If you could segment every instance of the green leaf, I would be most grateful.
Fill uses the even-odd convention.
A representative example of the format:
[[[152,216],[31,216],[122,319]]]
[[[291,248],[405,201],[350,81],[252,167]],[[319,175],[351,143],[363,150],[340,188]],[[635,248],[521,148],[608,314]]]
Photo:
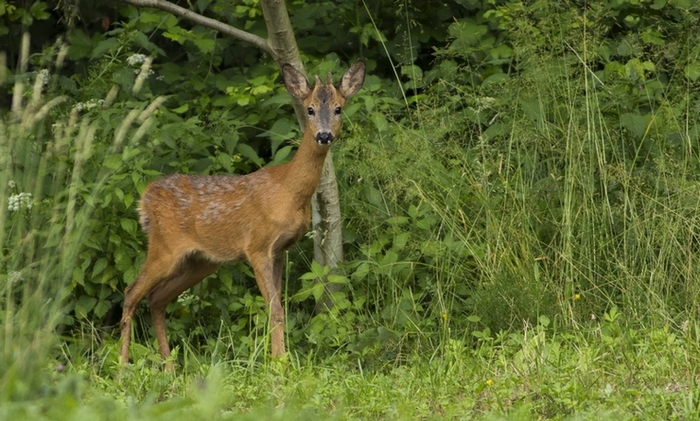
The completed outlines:
[[[70,46],[68,52],[68,58],[74,60],[78,60],[82,58],[88,57],[92,50],[92,41],[80,28],[75,30],[71,31],[67,38]]]
[[[294,136],[296,129],[296,125],[291,122],[289,118],[282,118],[277,120],[269,130],[264,132],[261,136],[269,137],[273,144],[272,149],[273,154],[274,154],[278,146],[284,141]]]
[[[123,218],[120,221],[120,222],[121,227],[129,234],[136,237],[138,226],[137,222],[133,219]]]
[[[123,281],[128,284],[129,284],[135,279],[136,275],[136,270],[134,267],[130,267],[130,268],[123,272]]]
[[[94,309],[94,313],[96,317],[101,318],[108,312],[111,307],[111,303],[109,301],[105,300],[101,300],[95,305]]]
[[[182,72],[182,67],[174,64],[175,63],[163,63],[160,68],[158,74],[162,77],[164,82],[170,84],[184,79]]]
[[[402,250],[408,242],[411,237],[411,234],[407,232],[403,232],[405,233],[398,234],[394,239],[392,243],[392,249],[397,250],[395,251]]]
[[[691,4],[691,0],[670,0],[671,4],[679,8],[686,9],[690,8]]]
[[[482,88],[494,84],[498,84],[505,81],[509,80],[509,76],[507,74],[499,72],[491,75],[484,79],[481,85]]]
[[[266,165],[270,166],[277,165],[283,163],[292,150],[292,146],[291,145],[287,145],[279,150],[277,152],[274,157],[274,158],[271,162]]]
[[[122,163],[122,159],[121,154],[112,154],[106,156],[103,162],[103,166],[109,169],[115,170],[121,167]]]
[[[380,191],[373,187],[369,185],[365,185],[363,190],[366,198],[369,203],[379,208],[385,208],[383,197]]]
[[[389,224],[396,225],[401,225],[407,223],[411,219],[405,216],[394,216],[386,219],[385,222]]]
[[[382,259],[381,264],[385,266],[387,266],[392,265],[398,261],[398,254],[394,251],[392,250],[388,250],[385,255]]]
[[[189,104],[185,103],[179,107],[169,110],[177,114],[181,114],[187,112],[189,109]]]
[[[126,208],[128,209],[134,201],[134,196],[130,193],[126,193],[124,196],[123,202]]]
[[[378,112],[373,112],[370,116],[371,121],[373,122],[378,131],[382,132],[387,130],[389,126],[387,121],[383,114],[382,114]]]
[[[230,290],[232,289],[233,280],[231,272],[228,270],[223,270],[219,271],[218,276],[220,280],[227,289]]]
[[[263,160],[259,157],[254,149],[247,144],[239,143],[237,147],[238,152],[243,156],[247,158],[260,167],[264,164]]]
[[[42,1],[35,1],[30,8],[30,12],[33,17],[39,20],[43,20],[47,19],[51,16],[50,12],[46,11],[47,7],[46,3]]]
[[[317,301],[322,297],[325,290],[325,286],[321,283],[319,282],[320,283],[315,283],[311,289],[313,293],[313,295],[316,301]]]
[[[304,274],[299,279],[307,279],[305,280],[324,278],[330,271],[330,266],[322,266],[317,262],[314,259],[311,263],[311,271]]]
[[[102,273],[107,266],[108,262],[106,258],[99,258],[95,263],[93,267],[92,273],[92,277],[94,278],[101,273]]]
[[[97,302],[97,298],[86,296],[88,295],[82,295],[77,299],[75,306],[75,313],[77,317],[87,318],[90,311],[93,309]]]
[[[84,274],[83,270],[79,267],[78,268],[77,266],[73,268],[72,277],[72,283],[80,285],[84,285]]]
[[[104,56],[107,52],[111,52],[112,50],[116,50],[119,46],[119,40],[116,38],[108,38],[101,41],[96,45],[91,54],[91,58],[93,59]]]
[[[472,46],[479,42],[482,36],[486,35],[488,28],[486,25],[480,25],[471,20],[464,20],[462,21],[452,23],[448,28],[449,35],[454,38],[453,45],[456,48]]]
[[[687,65],[685,69],[685,74],[687,78],[694,82],[698,80],[700,77],[700,62],[696,61]]]
[[[231,156],[227,153],[221,151],[218,155],[218,161],[223,168],[227,171],[229,172],[233,172],[232,160]]]
[[[640,139],[645,135],[647,127],[647,123],[646,119],[642,116],[638,114],[625,113],[620,116],[620,122],[621,126],[628,130],[635,138]]]
[[[377,329],[378,336],[377,336],[380,343],[386,343],[390,341],[394,341],[399,339],[400,337],[397,333],[385,327],[381,326],[380,325]]]
[[[401,67],[401,73],[402,75],[407,77],[412,80],[421,80],[423,77],[423,73],[419,66],[413,65],[405,65]]]
[[[367,262],[363,262],[357,267],[351,276],[354,281],[361,281],[365,279],[369,272],[369,265]]]
[[[215,40],[210,38],[196,38],[192,40],[195,45],[201,52],[207,54],[207,53],[211,53],[214,49],[215,45]]]
[[[322,295],[325,288],[323,284],[319,283],[314,283],[311,287],[303,289],[298,292],[292,297],[292,301],[296,302],[300,302],[306,300],[312,295],[318,300]]]
[[[349,279],[346,277],[341,275],[330,274],[327,278],[329,283],[338,284],[344,285],[349,284]]]

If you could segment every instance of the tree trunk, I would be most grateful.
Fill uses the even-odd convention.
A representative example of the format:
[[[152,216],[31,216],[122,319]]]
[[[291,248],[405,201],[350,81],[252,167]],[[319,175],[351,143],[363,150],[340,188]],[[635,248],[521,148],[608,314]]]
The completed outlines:
[[[342,227],[338,191],[331,151],[329,151],[324,164],[323,174],[312,200],[312,218],[314,237],[314,257],[317,262],[331,267],[331,274],[337,273],[338,263],[344,260],[342,237]],[[343,285],[329,283],[324,280],[319,281],[325,283],[324,293],[317,302],[315,308],[316,315],[333,307],[332,294],[341,290]]]
[[[312,198],[312,223],[314,246],[314,258],[319,264],[331,267],[331,273],[336,272],[339,263],[343,259],[341,219],[337,183],[330,150],[325,161],[321,178],[315,194]],[[268,32],[268,43],[271,48],[273,56],[279,67],[287,62],[303,72],[304,68],[284,0],[260,0]],[[326,284],[323,295],[316,305],[314,310],[317,314],[333,306],[331,293],[336,292],[340,285],[330,284],[325,280],[317,280]],[[303,132],[306,119],[306,111],[299,99],[292,98],[293,104],[300,127]]]
[[[272,58],[280,67],[287,62],[304,73],[304,68],[284,0],[260,0],[261,6],[269,35],[266,40],[216,20],[208,18],[164,0],[122,0],[126,3],[139,7],[151,7],[164,10],[203,26],[213,29],[256,46],[271,54]],[[312,226],[314,234],[314,258],[319,264],[331,267],[331,273],[337,272],[338,265],[343,259],[342,229],[338,190],[332,159],[330,151],[326,158],[322,175],[317,190],[312,199]],[[330,293],[340,290],[341,285],[329,284],[326,279],[318,281],[326,284],[325,293],[317,303],[315,308],[316,314],[334,306]],[[305,125],[305,110],[299,99],[292,98],[292,102],[302,133]]]

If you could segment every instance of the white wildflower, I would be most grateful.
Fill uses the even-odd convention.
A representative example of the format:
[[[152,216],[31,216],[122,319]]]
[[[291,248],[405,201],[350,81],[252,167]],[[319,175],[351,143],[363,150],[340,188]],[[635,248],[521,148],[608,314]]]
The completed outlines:
[[[156,73],[151,69],[149,67],[146,77],[150,76]],[[141,69],[134,69],[134,73],[137,75],[141,73]],[[161,80],[160,78],[159,80]]]
[[[8,183],[8,187],[11,189],[15,189],[16,187],[16,182],[12,180],[9,180]]]
[[[7,275],[7,280],[8,284],[12,285],[23,280],[23,276],[21,272],[15,271],[9,271]]]
[[[74,110],[79,111],[77,112],[87,111],[91,110],[97,107],[102,105],[104,103],[104,99],[91,99],[85,102],[81,102],[77,103],[74,107]]]
[[[37,79],[41,80],[41,82],[43,86],[47,86],[49,82],[50,76],[50,72],[46,69],[42,69],[37,72]]]
[[[135,66],[142,63],[146,60],[146,55],[138,53],[130,56],[126,59],[127,64],[131,66]]]
[[[32,193],[21,192],[23,193],[15,194],[11,195],[8,199],[8,211],[18,211],[22,209],[30,210],[32,207]]]
[[[185,291],[178,296],[177,301],[178,302],[188,304],[193,301],[194,301],[195,297],[193,294],[188,291]]]

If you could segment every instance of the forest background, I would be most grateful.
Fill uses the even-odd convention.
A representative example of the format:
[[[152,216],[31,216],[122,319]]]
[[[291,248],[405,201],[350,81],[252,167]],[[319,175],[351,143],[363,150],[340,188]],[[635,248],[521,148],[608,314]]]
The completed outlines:
[[[694,0],[517,1],[475,0],[287,1],[287,8],[308,75],[340,74],[359,57],[368,63],[364,87],[345,109],[341,139],[333,148],[341,204],[344,260],[336,271],[312,261],[313,239],[305,238],[287,253],[285,271],[288,355],[280,361],[268,358],[266,309],[247,264],[229,264],[168,306],[168,332],[178,366],[175,376],[161,371],[146,305],[138,310],[131,365],[118,371],[118,326],[124,290],[143,264],[147,242],[137,223],[138,198],[148,182],[168,173],[242,174],[290,160],[300,132],[276,63],[257,48],[159,10],[110,1],[0,1],[0,234],[0,419],[190,419],[193,415],[218,419],[474,419],[612,418],[691,419],[700,416],[697,367],[700,356],[700,164],[700,6]],[[200,0],[179,5],[265,38],[266,31],[259,0]],[[314,307],[324,292],[318,278],[340,286],[330,311],[317,313]]]

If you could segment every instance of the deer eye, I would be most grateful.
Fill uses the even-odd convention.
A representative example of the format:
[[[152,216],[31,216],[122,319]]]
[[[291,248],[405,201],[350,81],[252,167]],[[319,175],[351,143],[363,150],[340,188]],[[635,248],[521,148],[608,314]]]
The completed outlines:
[[[309,116],[311,116],[315,115],[315,112],[313,108],[311,107],[310,106],[307,110]]]
[[[341,113],[341,108],[342,107],[338,106],[334,109],[334,111],[336,115],[340,115]]]

